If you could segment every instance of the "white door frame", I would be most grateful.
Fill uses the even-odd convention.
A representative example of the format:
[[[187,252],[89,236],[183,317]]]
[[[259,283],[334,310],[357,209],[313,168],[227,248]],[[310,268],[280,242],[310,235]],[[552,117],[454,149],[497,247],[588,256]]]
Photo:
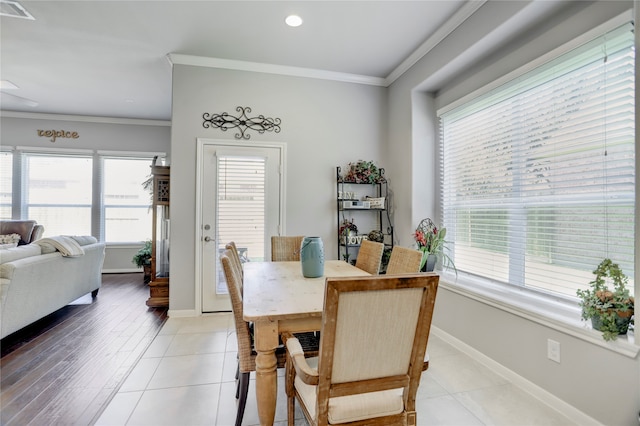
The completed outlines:
[[[284,226],[286,222],[285,202],[286,190],[286,144],[281,142],[270,142],[221,139],[196,138],[196,203],[195,232],[196,238],[194,239],[195,259],[195,312],[199,315],[203,314],[202,303],[202,294],[203,284],[202,267],[203,263],[201,246],[201,242],[203,238],[203,230],[200,229],[202,221],[202,200],[203,158],[204,146],[209,145],[235,147],[262,148],[274,148],[279,149],[280,155],[280,163],[282,168],[279,177],[279,190],[280,194],[278,226],[281,236],[286,233]]]

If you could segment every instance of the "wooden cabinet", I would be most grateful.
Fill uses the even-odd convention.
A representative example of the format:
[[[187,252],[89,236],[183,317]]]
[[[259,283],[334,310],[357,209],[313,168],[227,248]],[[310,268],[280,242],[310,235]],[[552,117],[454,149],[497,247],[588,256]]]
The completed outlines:
[[[152,207],[153,211],[151,271],[151,279],[149,283],[150,296],[146,303],[149,307],[169,307],[169,228],[170,220],[169,216],[170,192],[170,166],[156,165],[156,160],[155,158],[151,168],[151,172],[153,179],[153,198]]]
[[[389,193],[387,180],[384,176],[384,170],[380,169],[383,176],[378,183],[364,183],[345,181],[341,173],[341,167],[336,167],[336,195],[338,258],[354,264],[361,244],[362,239],[372,239],[385,244],[381,272],[385,271],[393,244],[393,228],[389,212]],[[358,232],[346,235],[340,231],[345,220],[353,222],[358,227]]]

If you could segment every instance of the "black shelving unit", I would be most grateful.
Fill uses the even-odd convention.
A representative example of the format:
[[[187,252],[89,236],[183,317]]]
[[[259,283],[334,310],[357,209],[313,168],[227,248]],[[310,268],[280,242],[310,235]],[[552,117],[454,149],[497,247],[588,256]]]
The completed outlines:
[[[352,220],[358,227],[357,237],[367,236],[373,230],[378,230],[382,235],[382,241],[385,245],[385,252],[387,256],[383,255],[382,272],[387,268],[385,260],[393,247],[393,226],[391,222],[389,211],[389,196],[388,183],[384,175],[384,169],[380,169],[382,176],[381,182],[375,183],[349,182],[343,181],[341,167],[337,166],[336,171],[336,195],[337,229],[338,259],[355,263],[360,244],[351,244],[340,233],[340,227],[345,219]],[[385,198],[381,208],[374,208],[352,207],[348,205],[355,201],[366,201],[367,196],[375,198]],[[349,193],[353,193],[355,197],[345,196]],[[368,222],[370,226],[366,226]]]

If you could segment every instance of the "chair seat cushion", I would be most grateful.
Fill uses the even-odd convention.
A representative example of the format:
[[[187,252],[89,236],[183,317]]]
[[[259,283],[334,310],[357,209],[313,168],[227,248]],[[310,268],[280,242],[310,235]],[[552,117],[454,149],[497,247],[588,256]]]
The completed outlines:
[[[394,389],[383,391],[339,397],[330,398],[328,416],[330,424],[338,424],[372,418],[399,414],[403,412],[404,406],[402,389]],[[301,399],[308,410],[311,417],[315,419],[316,399],[316,392],[317,386],[309,385],[305,384],[297,375],[295,381],[295,387]]]

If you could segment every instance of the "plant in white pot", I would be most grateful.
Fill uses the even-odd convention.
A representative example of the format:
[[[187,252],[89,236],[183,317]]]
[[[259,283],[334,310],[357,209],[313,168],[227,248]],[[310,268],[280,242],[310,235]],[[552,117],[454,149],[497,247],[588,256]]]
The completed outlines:
[[[618,335],[627,333],[629,325],[633,323],[634,307],[634,298],[627,287],[628,277],[623,273],[618,264],[607,258],[603,260],[593,272],[596,276],[594,280],[589,283],[590,288],[584,290],[578,289],[576,293],[581,300],[582,320],[591,320],[593,329],[601,331],[605,340],[614,340]]]

